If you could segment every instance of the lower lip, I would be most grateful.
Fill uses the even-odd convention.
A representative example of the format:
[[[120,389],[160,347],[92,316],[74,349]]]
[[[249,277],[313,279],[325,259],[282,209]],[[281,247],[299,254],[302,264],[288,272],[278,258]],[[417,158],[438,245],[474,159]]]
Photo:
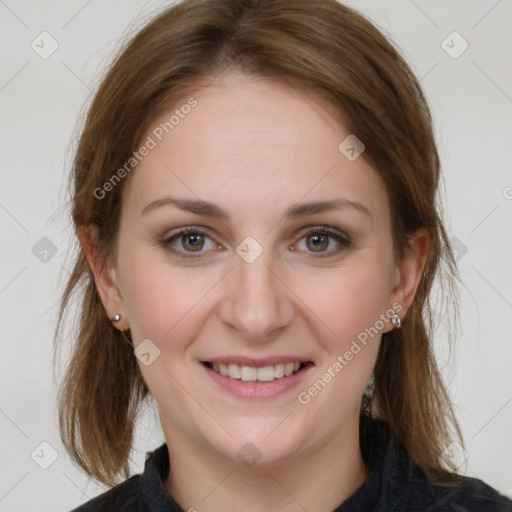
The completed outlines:
[[[240,398],[257,399],[273,398],[286,392],[299,385],[310,371],[313,369],[314,365],[310,364],[291,376],[279,378],[269,382],[249,381],[243,381],[239,379],[234,379],[220,374],[200,363],[212,381],[228,392]]]

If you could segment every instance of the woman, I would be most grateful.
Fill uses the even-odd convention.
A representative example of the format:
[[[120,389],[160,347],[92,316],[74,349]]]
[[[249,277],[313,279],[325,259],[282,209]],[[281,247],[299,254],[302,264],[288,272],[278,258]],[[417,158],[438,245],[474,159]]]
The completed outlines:
[[[300,511],[512,510],[512,502],[481,481],[455,475],[454,449],[463,446],[457,422],[434,360],[429,292],[444,260],[448,284],[456,266],[435,202],[440,170],[428,106],[417,81],[399,54],[377,29],[357,13],[333,0],[218,0],[188,0],[168,9],[147,25],[126,45],[102,82],[87,116],[74,163],[73,221],[82,247],[62,301],[62,316],[79,284],[84,290],[78,338],[60,394],[60,430],[70,454],[89,476],[110,486],[127,476],[134,424],[141,405],[148,396],[155,398],[166,443],[150,454],[143,475],[136,475],[76,510]]]

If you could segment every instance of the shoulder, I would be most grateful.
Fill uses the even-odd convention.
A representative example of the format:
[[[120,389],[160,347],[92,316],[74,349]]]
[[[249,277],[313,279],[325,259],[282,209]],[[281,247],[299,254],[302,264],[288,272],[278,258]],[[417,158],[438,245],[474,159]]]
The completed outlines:
[[[71,512],[110,512],[115,510],[117,512],[135,512],[139,510],[139,501],[142,476],[140,475],[135,475],[122,483],[114,487],[102,494],[94,498],[75,509]]]
[[[411,510],[415,510],[413,504],[430,504],[424,510],[432,512],[512,512],[512,501],[479,479],[457,475],[454,475],[451,481],[441,484],[431,484],[425,478],[413,479],[408,500],[411,505]]]
[[[153,451],[146,452],[146,459],[143,473],[134,475],[123,482],[80,506],[71,512],[138,512],[152,507],[156,504],[162,505],[158,510],[180,510],[165,489],[165,480],[169,470],[169,459],[166,443]]]
[[[512,501],[481,480],[456,474],[451,475],[442,482],[431,482],[419,468],[413,464],[409,455],[403,445],[395,439],[391,438],[387,424],[380,420],[365,420],[362,450],[369,460],[373,460],[376,473],[373,477],[373,488],[379,489],[376,510],[396,510],[414,512],[512,512]]]

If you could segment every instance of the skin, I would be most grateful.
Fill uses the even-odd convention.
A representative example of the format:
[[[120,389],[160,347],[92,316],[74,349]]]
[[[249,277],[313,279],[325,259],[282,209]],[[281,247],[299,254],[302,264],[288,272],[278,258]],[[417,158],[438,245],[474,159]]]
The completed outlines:
[[[161,423],[170,454],[171,470],[165,486],[184,510],[331,511],[356,490],[369,474],[358,447],[359,405],[377,357],[381,334],[376,336],[306,405],[299,403],[296,394],[309,388],[350,346],[360,332],[371,326],[394,304],[400,304],[402,321],[411,305],[424,265],[428,248],[428,234],[419,230],[402,262],[394,262],[388,198],[382,180],[362,156],[351,162],[337,148],[350,133],[328,114],[332,108],[313,93],[263,79],[230,72],[196,95],[199,104],[140,163],[125,184],[117,253],[105,266],[96,257],[94,236],[85,228],[79,234],[108,315],[122,314],[117,329],[131,329],[135,346],[149,338],[161,353],[149,366],[138,363],[159,409]],[[200,361],[226,355],[243,355],[256,358],[286,354],[313,361],[314,367],[299,387],[271,399],[243,399],[232,396],[211,382]],[[224,221],[165,205],[140,214],[149,203],[167,196],[211,201],[224,209],[230,218]],[[283,217],[286,209],[297,203],[341,198],[362,204],[368,213],[349,206],[293,220]],[[192,252],[189,237],[177,237],[171,245],[183,254],[200,255],[195,259],[184,259],[166,249],[161,240],[190,225],[206,235],[201,252]],[[317,250],[311,240],[322,231],[322,225],[349,235],[354,242],[346,248],[331,237]],[[249,264],[236,253],[236,247],[249,235],[264,249],[256,260]],[[253,443],[262,457],[252,468],[243,465],[236,454],[247,443]],[[147,134],[174,111],[176,104],[160,119],[156,119]],[[394,329],[388,319],[380,332]],[[305,237],[307,227],[319,229]]]

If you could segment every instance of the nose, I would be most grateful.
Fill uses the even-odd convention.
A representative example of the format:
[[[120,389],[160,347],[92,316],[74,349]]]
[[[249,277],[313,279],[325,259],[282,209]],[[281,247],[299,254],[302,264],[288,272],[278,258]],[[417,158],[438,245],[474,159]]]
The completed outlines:
[[[264,251],[253,263],[248,263],[237,255],[233,256],[235,268],[227,276],[228,281],[226,287],[220,310],[220,318],[224,324],[237,331],[237,337],[253,342],[264,342],[271,341],[281,335],[286,326],[290,325],[294,316],[293,294],[285,284],[284,276],[277,265],[271,261],[271,256]]]

